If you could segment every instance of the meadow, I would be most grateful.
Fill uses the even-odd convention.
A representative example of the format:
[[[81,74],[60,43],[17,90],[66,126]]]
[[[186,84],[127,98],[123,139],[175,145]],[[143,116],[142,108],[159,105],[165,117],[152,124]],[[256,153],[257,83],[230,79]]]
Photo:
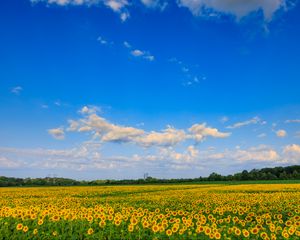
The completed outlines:
[[[300,184],[239,184],[231,185],[219,184],[161,185],[129,186],[65,187],[0,188],[0,239],[140,239],[295,239],[300,239]]]

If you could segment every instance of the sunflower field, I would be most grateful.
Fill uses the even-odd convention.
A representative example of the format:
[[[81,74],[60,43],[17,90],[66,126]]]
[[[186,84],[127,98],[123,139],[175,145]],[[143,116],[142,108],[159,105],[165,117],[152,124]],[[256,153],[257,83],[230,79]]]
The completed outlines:
[[[111,239],[212,239],[300,239],[300,184],[248,184],[236,185],[214,184],[200,185],[192,184],[186,185],[113,186],[88,187],[0,188],[0,239]]]

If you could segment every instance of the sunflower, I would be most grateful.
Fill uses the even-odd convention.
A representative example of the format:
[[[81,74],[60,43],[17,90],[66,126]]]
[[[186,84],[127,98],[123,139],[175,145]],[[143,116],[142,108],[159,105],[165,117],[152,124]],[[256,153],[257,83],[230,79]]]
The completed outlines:
[[[24,226],[23,228],[23,232],[26,233],[28,230],[29,229],[28,226]]]
[[[16,229],[19,231],[23,229],[23,225],[24,224],[20,223],[18,225],[17,223]]]
[[[89,235],[92,235],[94,232],[95,231],[91,228],[90,227],[87,231],[88,236]]]
[[[172,234],[172,230],[169,229],[167,230],[166,231],[167,236],[171,236]]]

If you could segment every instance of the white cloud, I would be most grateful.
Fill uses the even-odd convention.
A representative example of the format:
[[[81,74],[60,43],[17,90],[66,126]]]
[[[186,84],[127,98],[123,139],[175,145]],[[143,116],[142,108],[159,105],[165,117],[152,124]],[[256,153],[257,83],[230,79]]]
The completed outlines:
[[[241,127],[253,124],[265,124],[266,122],[261,120],[259,117],[254,117],[254,118],[247,120],[243,122],[238,122],[232,125],[226,127],[229,129],[232,129],[241,128]]]
[[[99,139],[103,142],[114,142],[123,143],[130,142],[143,147],[175,146],[176,145],[187,140],[194,140],[196,143],[204,141],[207,137],[222,138],[230,137],[230,133],[224,133],[215,128],[207,127],[206,123],[200,124],[195,124],[187,130],[179,129],[169,126],[161,131],[152,131],[148,132],[140,128],[129,126],[125,126],[114,124],[99,115],[89,107],[85,106],[79,111],[84,117],[77,120],[68,120],[69,124],[68,131],[88,132],[95,138]],[[59,129],[55,129],[54,133],[59,133]]]
[[[149,133],[139,137],[140,138],[136,139],[137,143],[141,145],[146,147],[157,146],[173,146],[181,142],[185,141],[187,137],[185,131],[183,130],[179,130],[169,126],[161,132],[159,132],[153,131]]]
[[[195,16],[209,16],[213,17],[217,16],[221,14],[231,15],[237,18],[238,20],[251,14],[262,10],[264,20],[268,22],[271,21],[275,13],[280,9],[285,9],[286,5],[286,0],[253,0],[249,1],[241,0],[178,0],[178,4],[179,6],[188,8]]]
[[[101,169],[111,168],[112,164],[116,165],[117,161],[115,161],[103,158],[99,150],[100,148],[100,143],[94,142],[87,142],[75,148],[58,150],[56,149],[44,149],[40,148],[36,149],[28,149],[6,148],[0,148],[0,154],[10,156],[16,159],[28,159],[27,163],[23,165],[32,169],[71,169],[75,170],[96,169]]]
[[[194,124],[190,129],[189,127],[189,132],[193,133],[192,134],[192,138],[193,138],[198,142],[204,141],[206,137],[211,136],[209,137],[220,138],[225,138],[230,136],[232,134],[230,133],[225,133],[221,132],[217,129],[216,128],[206,127],[206,123],[202,123],[204,124]]]
[[[141,0],[141,1],[147,8],[158,9],[162,11],[167,7],[168,3],[167,1],[155,0]]]
[[[228,166],[238,164],[262,163],[261,167],[265,167],[266,162],[273,163],[280,163],[284,162],[283,158],[276,150],[264,145],[259,145],[259,146],[242,149],[239,147],[230,150],[226,149],[222,152],[216,152],[215,150],[211,151],[204,151],[200,153],[201,158],[203,163],[204,162],[207,164],[211,162],[216,164],[216,161],[224,166]]]
[[[136,49],[132,51],[131,50],[131,54],[136,57],[139,57],[144,55],[146,53],[140,50]]]
[[[286,162],[292,164],[300,164],[300,145],[296,144],[290,144],[292,145],[288,145],[283,148],[283,152],[285,159]]]
[[[154,61],[155,59],[155,57],[154,56],[149,53],[151,52],[140,50],[141,49],[137,49],[133,48],[132,50],[132,46],[129,42],[125,41],[124,40],[123,44],[125,48],[130,49],[130,54],[135,57],[138,58],[142,58],[149,61]]]
[[[97,41],[103,45],[113,44],[111,43],[113,42],[110,42],[102,37],[103,36],[99,36],[97,39]]]
[[[105,142],[131,142],[135,140],[135,138],[140,136],[145,133],[144,132],[143,130],[132,127],[124,127],[120,126],[112,125],[112,129],[104,135],[103,136],[101,139]]]
[[[120,18],[122,22],[125,22],[130,16],[129,12],[125,11],[126,12],[122,12],[120,15]]]
[[[195,147],[195,146],[190,145],[192,146],[188,146],[186,150],[182,153],[177,152],[172,148],[166,148],[160,149],[159,156],[162,156],[163,159],[172,163],[172,165],[178,165],[176,166],[182,165],[180,166],[185,165],[185,167],[187,167],[186,165],[195,163],[196,160],[199,155],[199,151]]]
[[[9,159],[6,157],[4,157],[0,156],[0,168],[17,168],[22,166],[22,163],[15,161],[13,161]]]
[[[32,3],[44,2],[48,4],[55,4],[61,6],[73,5],[74,6],[91,6],[95,5],[95,6],[99,5],[103,5],[107,7],[113,11],[119,14],[121,20],[124,21],[129,18],[129,14],[127,8],[129,4],[127,0],[31,0]]]
[[[285,146],[284,151],[284,153],[292,153],[290,152],[299,153],[300,155],[300,145],[294,144],[289,145]]]
[[[134,138],[144,134],[143,130],[137,128],[118,125],[113,124],[109,122],[105,119],[99,116],[95,112],[90,112],[88,108],[84,107],[81,111],[81,113],[83,109],[86,115],[84,119],[80,119],[77,121],[73,120],[69,120],[69,126],[68,131],[90,132],[97,138],[104,142],[127,142],[134,141]]]
[[[280,159],[280,157],[276,151],[263,145],[262,146],[250,148],[251,149],[243,150],[239,149],[234,152],[232,152],[232,158],[238,161],[243,161],[241,162],[248,161],[279,161]]]
[[[48,132],[52,137],[58,140],[63,140],[65,137],[65,133],[63,129],[64,128],[55,128],[53,129],[49,129]]]
[[[281,129],[282,130],[278,130],[276,133],[277,137],[281,137],[282,138],[287,136],[287,132],[286,131]]]
[[[110,8],[114,11],[117,12],[121,12],[122,9],[128,5],[128,1],[126,0],[104,0],[104,4]]]
[[[141,0],[141,1],[144,5],[148,7],[152,7],[158,4],[159,0]]]
[[[23,88],[20,86],[15,86],[17,87],[13,87],[11,90],[12,93],[16,95],[18,95],[22,92],[20,91],[23,91]]]
[[[147,60],[152,61],[154,61],[155,57],[148,52],[147,51],[143,51],[138,49],[135,49],[130,52],[132,56],[136,57],[140,57]]]
[[[85,107],[81,107],[83,108],[79,110],[79,113],[84,114],[91,114],[96,113],[101,111],[101,109],[99,107],[95,106],[83,106]]]

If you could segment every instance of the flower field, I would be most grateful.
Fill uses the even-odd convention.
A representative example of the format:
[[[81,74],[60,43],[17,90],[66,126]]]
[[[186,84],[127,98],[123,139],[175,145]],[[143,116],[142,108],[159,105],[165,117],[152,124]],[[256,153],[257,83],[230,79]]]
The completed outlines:
[[[0,239],[248,239],[300,239],[300,184],[262,184],[228,185],[215,184],[195,185],[168,185],[134,186],[75,187],[19,188],[0,188]]]

